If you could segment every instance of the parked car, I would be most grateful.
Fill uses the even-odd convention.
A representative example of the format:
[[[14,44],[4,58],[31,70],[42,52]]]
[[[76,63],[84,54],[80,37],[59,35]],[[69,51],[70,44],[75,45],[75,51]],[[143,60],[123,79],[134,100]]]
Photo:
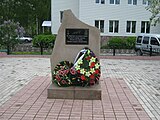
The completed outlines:
[[[32,40],[33,39],[29,36],[25,36],[21,37],[17,37],[17,39],[21,42],[31,42]]]
[[[160,54],[160,34],[139,34],[136,39],[136,43],[135,48],[136,54],[140,56],[146,53],[149,54]]]

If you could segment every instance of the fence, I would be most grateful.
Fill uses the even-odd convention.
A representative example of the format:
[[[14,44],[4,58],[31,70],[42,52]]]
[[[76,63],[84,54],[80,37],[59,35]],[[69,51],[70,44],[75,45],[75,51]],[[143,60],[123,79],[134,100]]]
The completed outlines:
[[[13,50],[15,52],[39,52],[40,50],[40,48],[34,47],[30,44],[20,44],[16,46]],[[135,54],[135,51],[132,49],[116,49],[115,52],[117,54]],[[102,49],[100,50],[101,54],[113,54],[113,49]],[[47,52],[51,53],[52,51],[51,47],[50,49],[48,48],[44,48],[44,51]]]
[[[115,54],[135,54],[135,50],[133,49],[116,49],[115,52]],[[114,50],[113,52],[113,49],[101,49],[100,52],[102,54],[113,54]]]
[[[40,48],[34,47],[30,44],[18,44],[20,45],[16,45],[12,51],[15,52],[40,52]],[[44,52],[48,52],[51,53],[52,51],[52,49],[50,48],[44,48],[44,50],[43,48]]]

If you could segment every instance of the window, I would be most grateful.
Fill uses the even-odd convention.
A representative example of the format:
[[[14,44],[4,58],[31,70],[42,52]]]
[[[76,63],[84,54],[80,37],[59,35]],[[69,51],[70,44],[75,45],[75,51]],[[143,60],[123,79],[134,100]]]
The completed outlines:
[[[95,2],[97,3],[104,4],[105,4],[105,0],[96,0]]]
[[[96,3],[99,3],[99,0],[96,0]]]
[[[151,37],[151,45],[159,45],[159,44],[158,40],[154,37]]]
[[[60,11],[60,21],[62,24],[63,15],[63,11]]]
[[[105,4],[105,0],[101,0],[101,4]]]
[[[142,39],[142,36],[138,36],[137,39],[137,43],[141,43]]]
[[[95,20],[95,27],[99,28],[101,33],[104,33],[104,20]]]
[[[128,0],[128,4],[138,5],[137,4],[137,0]]]
[[[115,21],[111,21],[110,19],[109,24],[109,32],[116,33],[118,33],[119,29],[119,21],[113,20]]]
[[[150,5],[151,3],[151,2],[147,0],[143,0],[142,4],[143,2],[143,5]]]
[[[150,33],[150,25],[149,21],[142,21],[141,24],[141,33]]]
[[[110,4],[120,4],[120,0],[110,0]]]
[[[136,21],[127,21],[127,25],[126,32],[129,33],[135,33],[136,31]]]
[[[143,44],[149,44],[149,37],[144,37],[143,40]]]

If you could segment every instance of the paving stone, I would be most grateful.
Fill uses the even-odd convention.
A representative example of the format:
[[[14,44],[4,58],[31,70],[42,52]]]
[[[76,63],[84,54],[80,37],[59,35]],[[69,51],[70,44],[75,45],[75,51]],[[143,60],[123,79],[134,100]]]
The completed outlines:
[[[86,111],[91,112],[91,119],[93,119],[93,113],[96,113],[97,109],[97,114],[101,112],[103,113],[98,116],[95,115],[95,119],[104,119],[108,120],[121,119],[123,116],[119,113],[116,119],[116,113],[120,110],[121,112],[128,113],[135,111],[139,119],[135,115],[129,114],[125,117],[130,120],[134,119],[145,120],[150,120],[148,119],[156,120],[160,119],[160,103],[159,90],[160,86],[159,82],[160,74],[159,75],[160,67],[160,62],[158,57],[138,57],[134,56],[130,57],[124,57],[129,60],[120,59],[122,57],[111,57],[110,55],[109,59],[100,59],[101,65],[102,75],[101,79],[102,87],[102,101],[96,101],[88,100],[91,102],[80,100],[73,100],[75,101],[65,103],[66,100],[53,100],[51,106],[48,106],[48,109],[42,109],[43,107],[45,108],[45,101],[47,101],[47,95],[45,91],[50,83],[50,78],[38,76],[47,76],[50,72],[50,62],[49,58],[13,58],[1,57],[0,60],[0,112],[0,118],[6,119],[10,118],[4,114],[9,112],[9,110],[13,110],[15,116],[17,114],[22,114],[27,116],[27,111],[31,110],[34,114],[29,115],[34,115],[41,111],[49,112],[45,119],[50,119],[50,118],[57,119],[59,114],[63,115],[68,108],[70,115],[71,113],[70,119],[82,119],[82,113],[80,112]],[[66,119],[67,117],[62,116],[58,119]],[[35,119],[44,119],[44,118],[40,116]],[[134,102],[138,100],[140,102],[136,102],[137,106],[136,107]],[[19,104],[25,105],[23,106],[14,106]],[[152,62],[152,58],[158,59],[153,61]],[[122,108],[118,108],[119,105],[123,106]],[[144,109],[139,106],[143,105]],[[84,115],[84,119],[88,119]],[[27,105],[31,107],[26,108]],[[147,118],[149,114],[150,118]],[[17,120],[20,116],[17,116]],[[50,117],[53,115],[55,117]],[[105,112],[109,112],[108,114]],[[135,60],[140,59],[142,60]],[[145,113],[144,108],[146,111]],[[4,108],[4,110],[1,109]]]

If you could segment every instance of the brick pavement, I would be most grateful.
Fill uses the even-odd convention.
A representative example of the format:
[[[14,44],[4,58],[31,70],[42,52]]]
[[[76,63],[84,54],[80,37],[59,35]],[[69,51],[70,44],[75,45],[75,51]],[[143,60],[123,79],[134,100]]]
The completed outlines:
[[[132,93],[123,79],[112,78],[102,78],[101,81],[103,91],[102,92],[102,101],[98,100],[76,100],[54,99],[47,99],[47,90],[46,90],[51,82],[50,77],[46,77],[40,76],[42,77],[36,77],[23,88],[20,91],[4,104],[0,107],[0,119],[3,120],[39,120],[150,120],[147,114],[142,107],[138,101]]]

